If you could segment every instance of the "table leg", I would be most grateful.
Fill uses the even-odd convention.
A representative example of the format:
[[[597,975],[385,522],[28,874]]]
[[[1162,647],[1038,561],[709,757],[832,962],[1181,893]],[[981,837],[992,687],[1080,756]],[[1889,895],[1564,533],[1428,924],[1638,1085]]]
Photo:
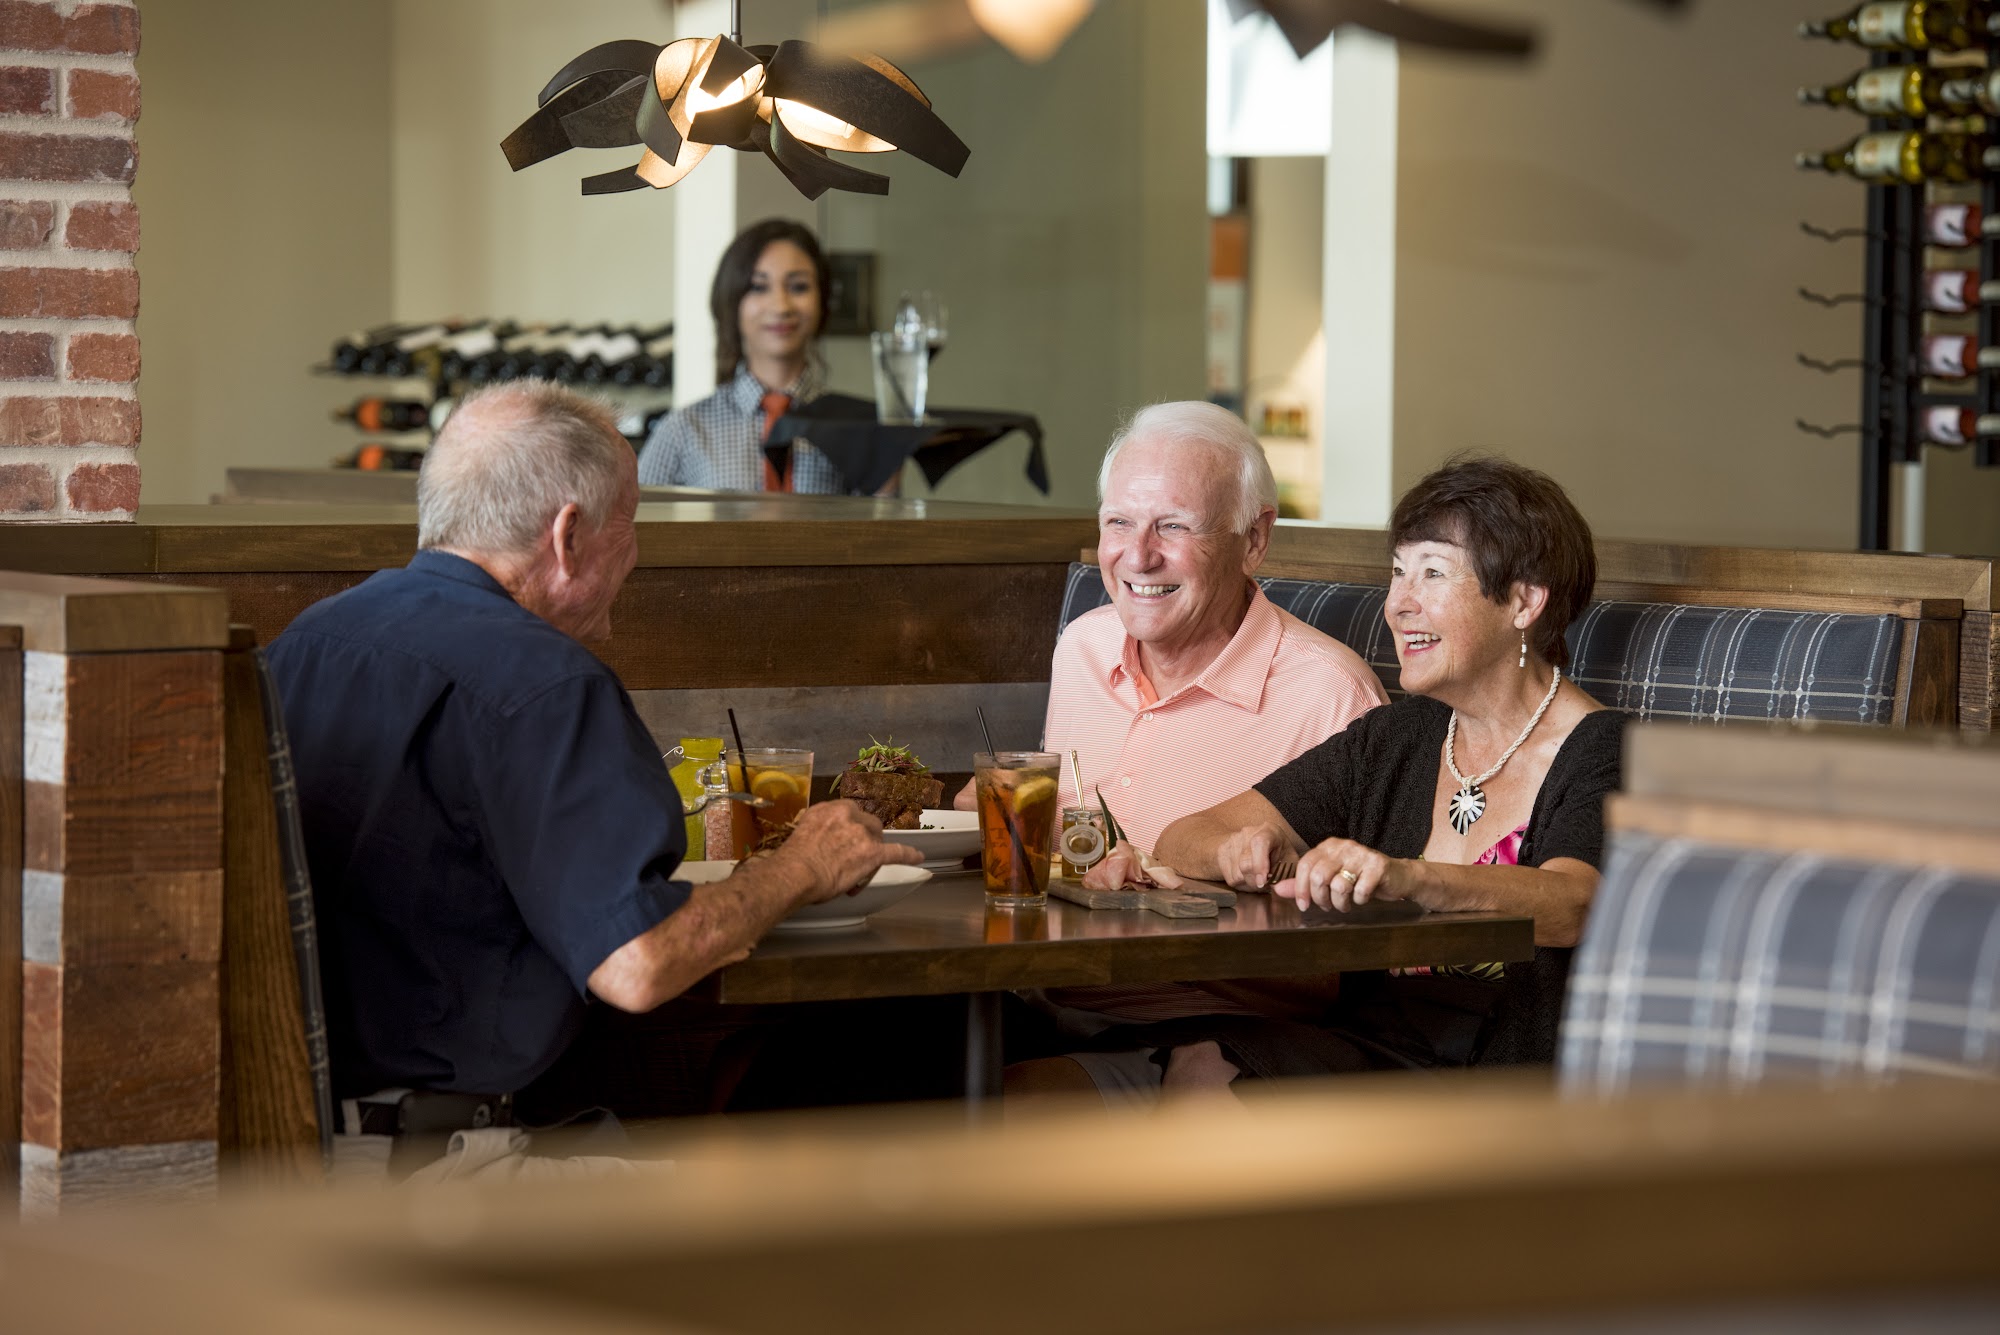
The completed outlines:
[[[976,992],[967,995],[967,1015],[965,1037],[965,1096],[969,1119],[975,1122],[989,1119],[997,1109],[1001,1093],[1003,1027],[1002,992]]]

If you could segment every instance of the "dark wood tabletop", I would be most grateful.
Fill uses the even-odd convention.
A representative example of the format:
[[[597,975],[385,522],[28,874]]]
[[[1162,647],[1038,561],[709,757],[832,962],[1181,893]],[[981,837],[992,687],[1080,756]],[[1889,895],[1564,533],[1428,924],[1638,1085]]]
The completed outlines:
[[[698,986],[697,995],[725,1003],[777,1003],[992,991],[1022,988],[1286,976],[1419,965],[1519,961],[1533,957],[1532,918],[1491,912],[1428,914],[1405,903],[1372,904],[1350,914],[1298,910],[1291,902],[1263,894],[1244,894],[1213,919],[1171,919],[1143,910],[1092,910],[1054,899],[1042,910],[988,910],[977,872],[947,872],[858,928],[823,932],[777,932],[766,937],[746,960],[718,971]]]

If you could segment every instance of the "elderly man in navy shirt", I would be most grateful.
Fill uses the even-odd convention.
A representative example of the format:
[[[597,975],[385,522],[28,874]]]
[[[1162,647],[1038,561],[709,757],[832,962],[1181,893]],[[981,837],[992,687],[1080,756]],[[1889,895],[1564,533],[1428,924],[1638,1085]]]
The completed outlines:
[[[577,1034],[589,995],[632,1013],[657,1007],[718,966],[743,958],[763,933],[791,911],[864,883],[883,863],[919,861],[915,850],[881,841],[879,823],[848,801],[810,807],[783,849],[710,886],[673,880],[686,848],[680,800],[661,755],[618,679],[583,643],[608,637],[612,602],[636,562],[636,457],[606,411],[559,388],[531,380],[468,395],[431,446],[418,485],[419,552],[405,569],[385,571],[303,613],[269,650],[292,743],[321,935],[335,1096],[354,1100],[386,1088],[471,1093],[497,1105],[547,1071]]]

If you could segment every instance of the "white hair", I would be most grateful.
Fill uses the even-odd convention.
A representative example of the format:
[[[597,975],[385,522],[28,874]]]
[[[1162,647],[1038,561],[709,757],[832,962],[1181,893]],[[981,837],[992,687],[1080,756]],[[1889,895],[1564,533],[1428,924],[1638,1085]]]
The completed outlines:
[[[592,529],[600,529],[613,512],[632,452],[606,405],[547,382],[531,379],[492,385],[465,396],[426,453],[418,481],[418,547],[517,554],[533,549],[563,506],[574,501]]]
[[[1131,417],[1114,436],[1103,457],[1098,482],[1100,504],[1108,488],[1115,459],[1126,444],[1136,440],[1203,445],[1230,455],[1237,465],[1237,490],[1232,499],[1236,532],[1248,533],[1263,509],[1277,509],[1277,484],[1260,442],[1244,421],[1225,409],[1206,401],[1169,401],[1144,407]]]

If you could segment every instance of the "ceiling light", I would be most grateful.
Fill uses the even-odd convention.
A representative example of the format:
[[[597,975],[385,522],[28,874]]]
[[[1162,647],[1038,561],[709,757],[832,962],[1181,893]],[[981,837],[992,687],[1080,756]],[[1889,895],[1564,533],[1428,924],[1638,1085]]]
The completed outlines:
[[[901,150],[956,178],[970,151],[931,109],[929,99],[903,71],[877,56],[843,56],[802,40],[750,47],[721,35],[654,44],[638,40],[607,42],[578,55],[551,78],[537,99],[539,108],[501,143],[508,162],[517,171],[573,148],[645,147],[638,164],[583,179],[585,195],[671,186],[692,170],[713,146],[765,154],[806,198],[816,198],[828,189],[887,194],[890,178],[831,158],[827,152],[878,153]]]

